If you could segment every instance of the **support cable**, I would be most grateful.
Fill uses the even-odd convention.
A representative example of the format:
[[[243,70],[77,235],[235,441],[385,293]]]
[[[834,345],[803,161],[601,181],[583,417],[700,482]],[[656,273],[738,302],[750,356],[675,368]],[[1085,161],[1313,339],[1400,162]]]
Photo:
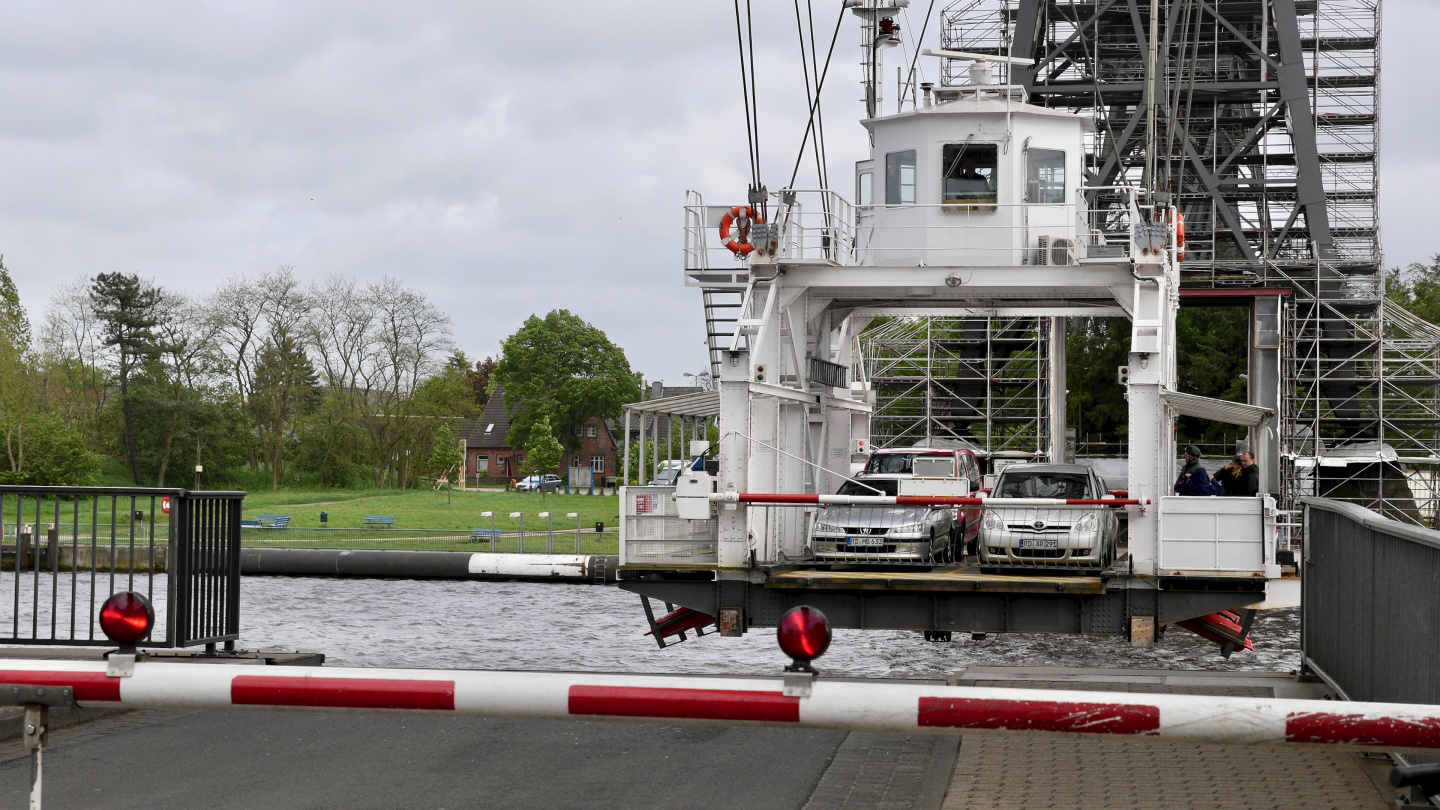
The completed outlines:
[[[756,146],[751,121],[749,87],[747,76],[744,38],[740,14],[739,0],[735,0],[734,4],[742,81],[742,91],[746,122],[747,145],[749,150],[750,167],[752,176],[752,183],[758,184],[758,165],[756,157]]]
[[[818,52],[815,44],[813,10],[811,0],[806,0],[809,30],[811,61],[811,68],[817,89],[816,96],[817,101],[816,110],[816,129],[815,138],[819,145],[822,170],[821,189],[830,189],[828,179],[828,156],[825,141],[825,135],[823,121],[823,108],[818,102],[819,75]]]
[[[797,37],[799,41],[807,104],[814,103],[814,98],[811,94],[811,68],[810,59],[807,54],[804,28],[799,7],[799,0],[793,0],[793,4],[797,26]],[[812,144],[816,164],[817,180],[821,188],[825,188],[825,175],[819,137],[814,138]]]
[[[807,141],[815,127],[817,111],[824,83],[828,75],[828,71],[840,28],[843,22],[845,9],[842,7],[836,23],[826,60],[817,83],[815,95],[810,108],[806,131],[802,137],[802,142],[799,150],[788,186],[793,187],[796,178],[803,158]]]
[[[760,178],[760,169],[761,163],[758,132],[758,91],[755,80],[756,72],[753,45],[753,26],[750,0],[746,0],[746,25],[748,38],[749,56],[749,69],[750,95],[753,117],[753,126],[752,141],[754,145],[755,160],[754,179],[754,189],[758,191],[763,188]],[[762,218],[768,218],[768,201],[762,197],[760,202]]]
[[[913,93],[913,88],[916,64],[917,64],[923,42],[923,37],[928,29],[928,25],[934,6],[934,0],[931,0],[929,7],[919,35],[915,40],[914,54],[907,74]]]

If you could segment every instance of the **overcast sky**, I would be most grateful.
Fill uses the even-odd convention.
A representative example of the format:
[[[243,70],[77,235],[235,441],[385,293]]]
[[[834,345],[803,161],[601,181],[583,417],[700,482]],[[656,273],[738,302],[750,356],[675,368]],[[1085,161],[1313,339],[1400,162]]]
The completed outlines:
[[[0,248],[36,323],[55,285],[95,272],[133,271],[198,295],[228,277],[293,265],[301,278],[395,276],[425,292],[453,317],[458,344],[471,356],[487,355],[531,313],[566,307],[605,330],[645,375],[675,383],[706,366],[700,296],[681,282],[683,192],[697,188],[709,202],[742,202],[748,167],[732,4],[717,0],[670,3],[236,2],[11,2],[0,7]],[[1440,251],[1440,235],[1431,221],[1440,175],[1433,133],[1440,130],[1440,114],[1427,88],[1431,31],[1440,30],[1440,4],[1432,0],[1386,0],[1382,204],[1387,265],[1407,263]],[[763,177],[772,189],[787,181],[804,125],[805,109],[792,4],[755,2]],[[851,161],[863,157],[856,22],[846,19],[827,84],[825,119],[833,186],[849,197]],[[836,0],[812,0],[823,54],[839,12]],[[928,3],[916,1],[903,28],[918,32]],[[924,45],[935,46],[934,20]]]

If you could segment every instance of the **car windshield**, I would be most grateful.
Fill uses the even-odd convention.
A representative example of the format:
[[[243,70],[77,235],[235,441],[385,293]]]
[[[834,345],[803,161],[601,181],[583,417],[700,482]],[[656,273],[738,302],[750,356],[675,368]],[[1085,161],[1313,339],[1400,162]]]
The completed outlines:
[[[848,496],[876,496],[880,495],[893,496],[897,494],[897,482],[893,480],[885,480],[868,480],[863,482],[851,480],[843,483],[837,494]]]
[[[1075,499],[1096,497],[1090,492],[1088,476],[1083,473],[1073,472],[1032,472],[1015,470],[1006,472],[1002,477],[998,490],[998,497],[1007,498],[1054,498]]]
[[[932,453],[878,453],[871,456],[865,470],[866,474],[913,474],[913,460],[918,456],[933,456],[938,454]]]

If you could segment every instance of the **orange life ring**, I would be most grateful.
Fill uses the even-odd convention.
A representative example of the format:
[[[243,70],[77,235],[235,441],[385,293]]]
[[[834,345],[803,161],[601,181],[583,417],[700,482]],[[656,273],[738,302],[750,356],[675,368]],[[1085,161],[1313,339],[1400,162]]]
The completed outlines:
[[[764,220],[757,215],[749,206],[735,206],[722,217],[719,226],[719,233],[722,243],[733,252],[739,255],[747,255],[755,250],[755,246],[748,242],[751,224],[763,224]],[[731,225],[735,224],[735,236],[731,235]]]
[[[1186,261],[1185,246],[1185,226],[1183,213],[1176,209],[1174,212],[1176,231],[1176,241],[1177,261]]]

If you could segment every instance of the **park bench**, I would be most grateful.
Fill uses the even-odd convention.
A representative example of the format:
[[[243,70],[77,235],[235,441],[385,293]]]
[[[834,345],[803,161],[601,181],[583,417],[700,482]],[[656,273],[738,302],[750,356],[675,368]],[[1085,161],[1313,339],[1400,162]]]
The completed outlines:
[[[395,520],[395,516],[368,516],[364,519],[363,526],[393,526]]]
[[[494,538],[499,539],[502,533],[501,530],[485,528],[472,528],[470,535],[470,542],[480,542]]]
[[[262,524],[260,520],[254,519],[242,519],[241,524],[241,528],[262,528]]]
[[[290,521],[290,517],[287,513],[286,515],[258,515],[258,521],[263,526],[268,526],[272,528],[281,528],[288,527]]]

